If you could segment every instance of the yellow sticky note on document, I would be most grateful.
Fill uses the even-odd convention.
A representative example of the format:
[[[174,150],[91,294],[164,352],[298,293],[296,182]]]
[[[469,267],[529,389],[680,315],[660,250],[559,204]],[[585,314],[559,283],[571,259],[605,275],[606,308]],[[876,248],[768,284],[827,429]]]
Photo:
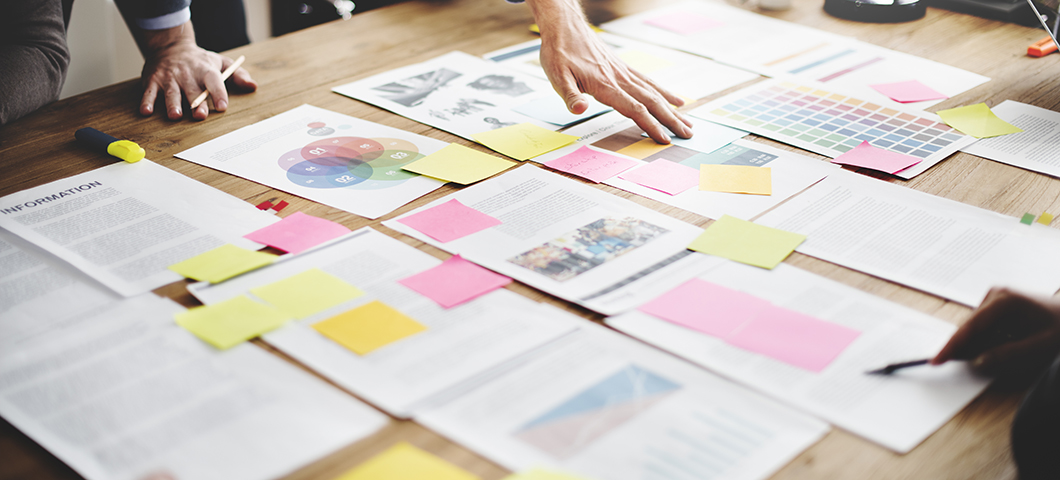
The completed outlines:
[[[799,245],[806,239],[805,235],[798,234],[760,225],[733,217],[725,215],[712,224],[688,246],[689,249],[708,254],[719,256],[743,263],[768,269],[774,268],[788,256]]]
[[[761,167],[742,165],[730,165],[700,164],[700,179],[699,190],[731,193],[765,195],[771,195],[772,191],[771,171],[770,167]]]
[[[212,305],[193,308],[174,316],[176,323],[208,343],[222,350],[227,349],[279,327],[291,317],[271,307],[254,301],[244,296],[239,296],[232,299]]]
[[[401,442],[342,475],[334,480],[476,480],[480,478],[432,454],[405,442]]]
[[[412,163],[401,167],[405,170],[450,182],[468,185],[489,177],[510,168],[516,164],[510,161],[457,144],[453,143],[440,150]]]
[[[939,111],[935,113],[948,125],[967,135],[979,138],[986,138],[1022,132],[1023,130],[1006,122],[995,115],[985,103],[981,103],[972,105]]]
[[[644,74],[650,74],[656,71],[673,66],[674,63],[666,59],[661,58],[639,50],[632,49],[623,51],[617,56],[630,67]]]
[[[669,144],[659,144],[650,138],[646,138],[640,140],[617,151],[616,153],[643,160],[672,146]]]
[[[576,476],[572,474],[539,468],[534,468],[529,470],[524,471],[507,476],[502,480],[588,480],[584,477]]]
[[[340,279],[319,269],[314,268],[288,278],[251,290],[252,294],[274,306],[281,311],[293,317],[301,319],[361,296],[364,292]]]
[[[552,131],[530,123],[523,123],[475,134],[471,137],[475,140],[491,149],[518,160],[527,160],[570,144],[574,142],[578,137]]]
[[[171,270],[187,278],[214,283],[219,283],[238,275],[270,264],[278,257],[271,254],[248,250],[230,244],[226,244],[219,247],[168,267]]]
[[[427,329],[427,327],[385,304],[377,300],[312,325],[313,328],[325,336],[359,355],[365,355],[377,349]]]

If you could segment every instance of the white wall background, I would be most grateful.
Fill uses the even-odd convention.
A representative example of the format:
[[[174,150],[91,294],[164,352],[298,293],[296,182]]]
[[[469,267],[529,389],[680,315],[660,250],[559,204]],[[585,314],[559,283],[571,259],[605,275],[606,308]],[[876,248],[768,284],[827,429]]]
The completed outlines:
[[[65,98],[139,76],[144,63],[132,37],[112,0],[74,0],[68,34],[68,43],[72,59],[60,98]],[[269,0],[244,0],[247,13],[248,33],[252,42],[264,40],[270,37],[270,19]]]

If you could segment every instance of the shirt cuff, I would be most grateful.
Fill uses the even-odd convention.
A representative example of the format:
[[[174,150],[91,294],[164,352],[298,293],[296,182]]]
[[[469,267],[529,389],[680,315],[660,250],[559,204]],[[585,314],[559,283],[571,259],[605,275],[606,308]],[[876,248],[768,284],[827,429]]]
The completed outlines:
[[[137,18],[136,21],[137,26],[145,30],[161,30],[175,27],[183,24],[191,19],[191,14],[190,7],[186,7],[181,10],[168,14],[156,17],[146,18]]]

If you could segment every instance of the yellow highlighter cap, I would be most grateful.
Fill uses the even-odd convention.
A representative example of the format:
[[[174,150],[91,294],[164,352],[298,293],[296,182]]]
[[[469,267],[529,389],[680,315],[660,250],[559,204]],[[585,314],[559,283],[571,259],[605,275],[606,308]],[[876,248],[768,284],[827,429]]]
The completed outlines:
[[[111,155],[121,159],[129,163],[135,163],[144,158],[146,153],[144,149],[134,142],[127,140],[119,140],[109,144],[106,151]]]

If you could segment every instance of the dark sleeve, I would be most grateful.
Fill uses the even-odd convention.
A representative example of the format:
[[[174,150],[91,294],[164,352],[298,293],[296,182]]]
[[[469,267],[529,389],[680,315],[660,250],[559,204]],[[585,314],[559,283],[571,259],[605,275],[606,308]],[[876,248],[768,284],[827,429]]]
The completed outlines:
[[[193,0],[115,0],[115,4],[117,5],[123,16],[134,18],[152,18],[174,13],[189,7]]]
[[[57,99],[62,87],[70,60],[61,0],[17,0],[3,3],[6,8],[0,18],[0,125],[13,121]]]

